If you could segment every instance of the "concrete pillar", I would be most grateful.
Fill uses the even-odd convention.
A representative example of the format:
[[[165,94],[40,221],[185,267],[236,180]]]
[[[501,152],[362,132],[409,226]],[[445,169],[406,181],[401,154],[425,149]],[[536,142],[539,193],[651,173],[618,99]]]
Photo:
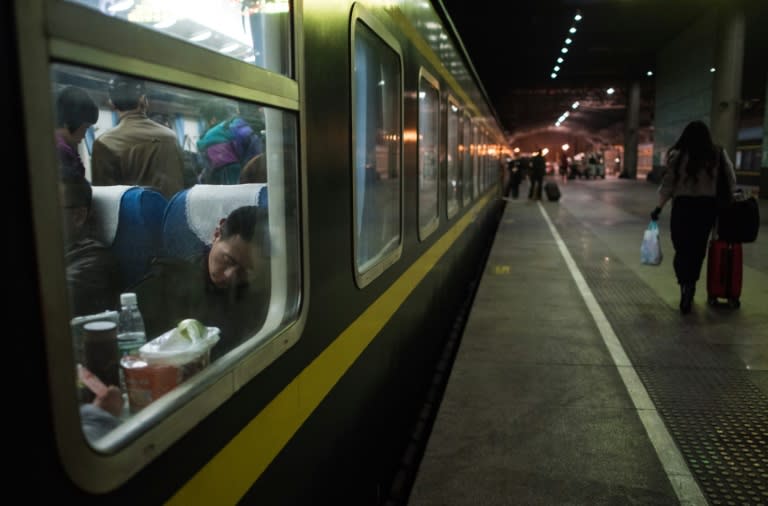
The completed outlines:
[[[625,123],[623,169],[621,178],[636,179],[637,175],[638,148],[639,126],[640,94],[640,86],[638,82],[632,82],[629,89],[627,108],[627,114]]]
[[[725,148],[731,160],[735,159],[738,126],[742,102],[741,98],[745,29],[744,12],[735,6],[730,8],[725,8],[720,17],[721,22],[716,40],[711,115],[711,129],[713,140]]]

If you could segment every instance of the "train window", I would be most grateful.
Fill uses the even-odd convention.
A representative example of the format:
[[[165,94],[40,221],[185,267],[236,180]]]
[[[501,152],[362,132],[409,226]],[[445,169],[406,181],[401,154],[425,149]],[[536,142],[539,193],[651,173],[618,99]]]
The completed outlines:
[[[464,184],[462,189],[463,203],[465,206],[472,201],[474,192],[473,188],[472,169],[472,155],[474,148],[473,144],[471,119],[469,115],[465,113],[463,117],[462,126],[462,142],[463,150],[462,171]]]
[[[143,79],[69,64],[53,63],[50,70],[53,97],[64,252],[73,349],[72,387],[80,404],[82,431],[92,446],[107,453],[119,450],[217,381],[244,353],[263,345],[296,318],[300,291],[299,277],[297,123],[295,113]],[[144,321],[144,330],[127,328],[120,312],[121,304],[135,297]],[[79,145],[89,131],[92,138],[90,152]]]
[[[352,35],[353,39],[352,113],[353,133],[354,195],[354,230],[355,272],[358,285],[362,287],[368,284],[399,257],[402,249],[402,173],[401,150],[402,128],[402,81],[401,58],[394,39],[356,4]]]
[[[419,82],[418,105],[419,116],[418,129],[418,168],[419,190],[418,212],[419,216],[419,236],[422,240],[437,228],[439,219],[438,214],[439,177],[438,162],[439,108],[439,92],[437,80],[422,68]]]
[[[471,174],[472,182],[472,198],[474,201],[478,197],[480,190],[479,184],[480,158],[480,154],[482,143],[479,127],[474,123],[472,126],[472,142],[473,142],[471,151],[472,153],[472,176]]]
[[[460,204],[461,175],[460,170],[461,166],[459,146],[460,109],[452,98],[449,97],[447,111],[447,141],[446,152],[447,174],[447,215],[449,219],[457,214]]]
[[[234,58],[292,78],[290,14],[291,3],[287,0],[247,1],[218,0],[178,1],[133,0],[68,0],[94,9],[105,15],[122,19]]]
[[[480,138],[481,140],[479,152],[479,168],[478,172],[479,188],[479,193],[484,192],[487,187],[487,180],[486,178],[488,162],[488,155],[487,134],[485,130],[481,128],[480,133]]]

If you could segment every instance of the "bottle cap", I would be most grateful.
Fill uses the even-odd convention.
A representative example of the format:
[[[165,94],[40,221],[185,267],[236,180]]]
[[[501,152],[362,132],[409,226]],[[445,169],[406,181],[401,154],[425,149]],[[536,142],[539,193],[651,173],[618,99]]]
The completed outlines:
[[[121,293],[120,300],[122,305],[129,305],[136,304],[137,302],[137,298],[135,293],[131,292]]]
[[[116,323],[109,321],[92,321],[84,324],[83,329],[87,332],[95,332],[97,333],[114,331],[116,328]]]

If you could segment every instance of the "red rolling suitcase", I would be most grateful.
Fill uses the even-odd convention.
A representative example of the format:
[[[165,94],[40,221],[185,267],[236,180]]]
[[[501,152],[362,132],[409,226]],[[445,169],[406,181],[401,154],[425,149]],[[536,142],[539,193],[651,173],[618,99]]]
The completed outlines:
[[[742,284],[743,253],[741,243],[735,243],[717,239],[711,239],[709,246],[707,264],[707,280],[708,302],[711,306],[716,304],[720,298],[727,299],[728,304],[732,307],[739,307]]]

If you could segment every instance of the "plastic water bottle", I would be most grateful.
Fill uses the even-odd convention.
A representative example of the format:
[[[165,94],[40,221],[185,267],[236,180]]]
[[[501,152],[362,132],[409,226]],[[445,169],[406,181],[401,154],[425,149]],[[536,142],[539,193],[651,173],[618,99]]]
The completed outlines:
[[[118,333],[118,344],[121,357],[130,354],[138,354],[138,349],[146,343],[146,338],[144,322],[138,306],[136,294],[132,292],[121,293],[121,309],[119,314]]]

